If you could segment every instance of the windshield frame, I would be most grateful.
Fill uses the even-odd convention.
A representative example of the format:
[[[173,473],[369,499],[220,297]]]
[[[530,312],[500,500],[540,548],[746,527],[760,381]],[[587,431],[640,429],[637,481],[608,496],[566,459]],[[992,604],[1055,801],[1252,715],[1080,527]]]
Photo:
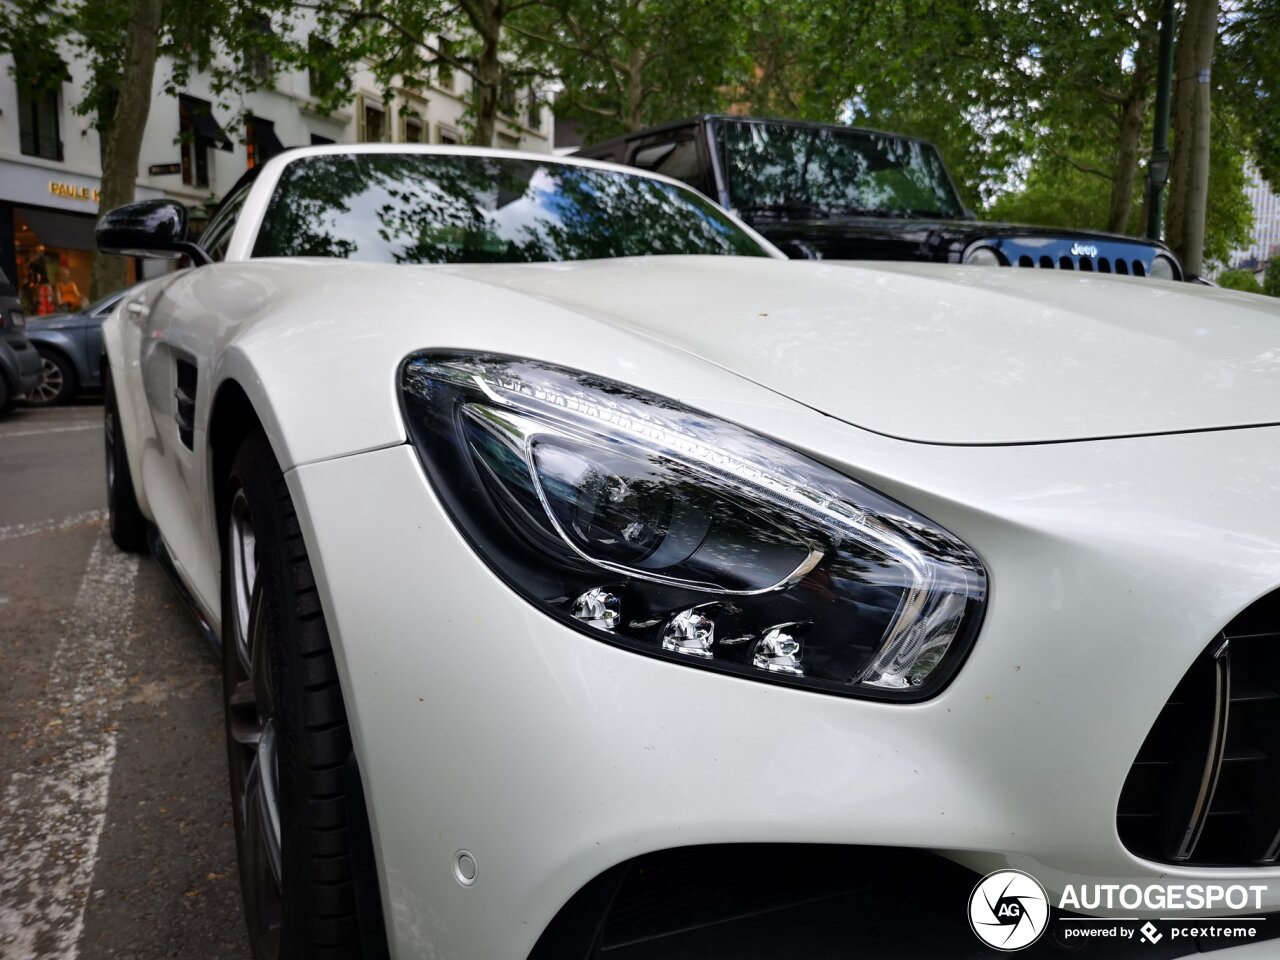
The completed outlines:
[[[455,145],[423,144],[333,144],[289,149],[269,160],[259,169],[233,231],[224,262],[250,261],[271,200],[284,172],[290,164],[310,157],[337,154],[433,154],[481,156],[525,160],[542,158],[550,162],[603,169],[636,177],[660,181],[694,197],[698,201],[707,202],[709,198],[681,182],[669,177],[620,164],[568,156]],[[739,216],[710,200],[721,214],[751,238],[766,257],[779,260],[789,259],[783,252]]]
[[[775,128],[828,131],[839,136],[895,139],[905,143],[918,145],[931,153],[941,174],[940,185],[944,186],[954,204],[955,213],[902,210],[840,212],[824,211],[814,218],[790,216],[780,211],[764,214],[779,220],[798,219],[827,219],[860,216],[891,220],[933,219],[951,221],[967,221],[972,219],[947,166],[935,144],[925,139],[881,130],[837,124],[752,117],[718,116],[709,118],[708,135],[712,145],[711,153],[717,165],[722,192],[731,212],[740,218],[745,216],[734,195],[727,129],[730,124],[741,125],[751,124]]]

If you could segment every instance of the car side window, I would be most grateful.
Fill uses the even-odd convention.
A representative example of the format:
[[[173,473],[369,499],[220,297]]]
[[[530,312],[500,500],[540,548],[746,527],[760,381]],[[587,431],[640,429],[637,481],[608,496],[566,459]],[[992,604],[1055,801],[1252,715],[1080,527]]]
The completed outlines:
[[[214,262],[219,262],[224,259],[241,210],[247,198],[251,184],[246,184],[226,199],[206,228],[199,241]]]
[[[710,196],[710,182],[700,155],[697,141],[691,129],[665,135],[659,139],[652,139],[638,142],[630,148],[630,165],[667,176],[685,183],[703,193]]]

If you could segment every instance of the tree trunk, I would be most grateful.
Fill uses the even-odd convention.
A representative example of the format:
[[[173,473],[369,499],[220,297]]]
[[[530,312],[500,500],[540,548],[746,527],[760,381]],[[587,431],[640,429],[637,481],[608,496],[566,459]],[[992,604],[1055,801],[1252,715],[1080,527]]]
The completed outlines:
[[[119,93],[105,136],[99,212],[104,212],[134,201],[142,141],[152,100],[152,89],[164,0],[134,0],[124,38],[124,54]],[[127,281],[127,261],[116,255],[95,254],[91,277],[91,298],[95,299],[123,288]]]
[[[623,121],[627,132],[642,130],[641,113],[646,94],[644,70],[645,62],[644,51],[638,46],[629,51],[625,80],[626,90]]]
[[[479,146],[492,146],[495,133],[499,91],[502,80],[502,64],[499,57],[504,7],[502,0],[472,0],[461,5],[481,42],[481,48],[472,78],[472,106],[474,121],[470,143]]]
[[[1147,108],[1146,79],[1144,75],[1140,81],[1136,79],[1124,104],[1120,122],[1116,171],[1112,190],[1108,218],[1108,230],[1117,233],[1127,232],[1133,205],[1139,146]]]
[[[1174,105],[1174,154],[1171,172],[1166,234],[1169,244],[1181,260],[1186,273],[1198,275],[1202,272],[1208,182],[1211,97],[1210,70],[1217,31],[1218,0],[1188,0],[1178,40]]]

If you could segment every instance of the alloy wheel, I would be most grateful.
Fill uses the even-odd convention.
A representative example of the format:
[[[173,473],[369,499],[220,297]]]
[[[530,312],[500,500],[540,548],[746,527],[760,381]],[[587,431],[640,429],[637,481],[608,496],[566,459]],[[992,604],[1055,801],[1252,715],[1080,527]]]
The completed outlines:
[[[56,402],[64,390],[66,385],[63,373],[59,366],[46,356],[41,356],[42,377],[39,383],[32,391],[27,398],[29,402],[39,405],[50,405]]]
[[[232,794],[249,927],[256,957],[279,956],[283,894],[276,706],[270,650],[270,630],[258,568],[253,522],[243,490],[237,490],[229,511],[227,544],[231,596],[229,634],[224,640],[235,646],[224,659],[228,674],[226,682]]]

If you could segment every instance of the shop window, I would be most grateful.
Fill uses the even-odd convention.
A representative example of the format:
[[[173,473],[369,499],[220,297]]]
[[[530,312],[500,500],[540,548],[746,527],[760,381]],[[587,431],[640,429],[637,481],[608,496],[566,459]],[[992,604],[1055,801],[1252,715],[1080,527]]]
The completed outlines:
[[[437,40],[437,83],[439,88],[447,92],[454,92],[454,72],[452,61],[455,49],[454,41],[440,35]]]
[[[20,148],[23,154],[56,161],[63,161],[63,151],[59,127],[59,98],[57,90],[28,90],[19,85],[18,94]]]
[[[248,168],[252,168],[283,152],[284,148],[274,130],[273,122],[260,117],[251,116],[246,119],[246,159]]]
[[[200,187],[209,187],[209,148],[214,147],[227,151],[233,150],[231,141],[213,117],[211,103],[181,93],[179,97],[179,144],[181,152],[182,180],[185,185]]]
[[[542,123],[542,110],[541,103],[536,92],[532,90],[528,92],[527,107],[527,123],[528,127],[534,130],[540,130]]]
[[[76,311],[87,305],[92,260],[94,217],[30,208],[15,207],[12,211],[15,259],[17,271],[16,284],[25,312],[33,316]]]
[[[357,98],[357,142],[377,143],[386,141],[386,111],[382,104],[367,98],[360,94]]]

